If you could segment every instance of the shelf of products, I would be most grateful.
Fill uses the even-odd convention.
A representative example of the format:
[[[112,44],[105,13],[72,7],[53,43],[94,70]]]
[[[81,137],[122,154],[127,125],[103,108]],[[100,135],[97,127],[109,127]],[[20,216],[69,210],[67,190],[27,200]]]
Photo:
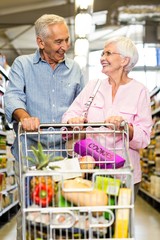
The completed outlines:
[[[143,197],[150,203],[158,209],[160,210],[160,87],[156,87],[152,93],[151,94],[151,101],[152,115],[154,126],[151,137],[151,141],[149,145],[146,149],[142,149],[140,152],[141,156],[142,180],[140,190],[140,195]]]
[[[0,74],[4,77],[1,77],[0,86],[0,217],[11,209],[18,204],[18,190],[15,177],[15,170],[14,172],[15,160],[11,153],[10,148],[14,140],[14,133],[12,129],[7,131],[6,126],[5,115],[3,107],[3,95],[5,91],[5,81],[7,80],[7,76],[5,75],[5,71],[1,72],[2,66],[0,69]]]

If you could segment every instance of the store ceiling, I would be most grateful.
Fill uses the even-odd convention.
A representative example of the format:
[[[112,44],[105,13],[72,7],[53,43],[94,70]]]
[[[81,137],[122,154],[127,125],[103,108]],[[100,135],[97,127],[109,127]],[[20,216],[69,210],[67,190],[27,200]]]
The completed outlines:
[[[160,39],[160,4],[159,0],[115,0],[117,1],[109,0],[94,0],[93,15],[93,25],[91,34],[89,35],[90,45],[90,51],[102,49],[106,39],[115,34],[130,36],[136,42],[142,42],[144,39],[144,26],[147,25],[149,34],[146,40],[150,42],[154,41],[159,43]],[[0,1],[0,52],[7,55],[8,64],[11,64],[15,58],[19,55],[32,53],[36,48],[34,28],[34,23],[37,18],[46,13],[51,14],[51,13],[60,15],[67,19],[70,28],[72,45],[70,50],[70,54],[73,54],[74,38],[74,15],[75,13],[74,0],[9,0]]]

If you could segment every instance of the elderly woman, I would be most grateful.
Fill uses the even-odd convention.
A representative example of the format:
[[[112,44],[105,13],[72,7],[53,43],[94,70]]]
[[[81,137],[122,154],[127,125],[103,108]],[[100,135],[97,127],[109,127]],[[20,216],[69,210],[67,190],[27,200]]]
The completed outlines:
[[[130,39],[126,37],[118,37],[107,40],[105,44],[100,60],[102,67],[102,72],[106,75],[106,79],[101,80],[101,83],[98,90],[88,111],[87,118],[82,116],[85,108],[85,104],[92,93],[96,84],[97,80],[90,81],[78,96],[63,116],[62,122],[71,124],[89,122],[89,123],[96,122],[113,123],[118,130],[120,127],[122,122],[124,121],[128,122],[129,128],[129,152],[131,161],[134,168],[134,180],[135,194],[137,193],[140,181],[141,181],[141,173],[139,149],[144,148],[149,144],[152,125],[149,91],[147,89],[143,84],[128,76],[129,73],[138,61],[138,52],[136,47]]]

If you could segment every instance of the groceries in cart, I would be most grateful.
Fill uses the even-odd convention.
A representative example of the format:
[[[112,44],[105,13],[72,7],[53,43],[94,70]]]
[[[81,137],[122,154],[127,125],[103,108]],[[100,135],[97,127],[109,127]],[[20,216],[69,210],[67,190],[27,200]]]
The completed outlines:
[[[55,189],[55,185],[54,181],[51,176],[46,177],[42,176],[33,176],[30,181],[30,199],[33,203],[38,205],[44,207],[51,205],[56,191]]]
[[[80,155],[83,156],[89,155],[93,157],[96,161],[96,163],[95,165],[102,169],[111,168],[119,168],[124,166],[125,160],[125,159],[120,156],[112,151],[107,149],[101,145],[96,141],[92,139],[88,138],[87,138],[76,142],[74,146],[74,151]]]
[[[99,237],[107,239],[110,236],[119,238],[124,237],[128,238],[130,211],[129,207],[131,203],[131,188],[122,187],[122,181],[106,175],[102,176],[100,174],[95,176],[95,179],[89,180],[84,179],[81,177],[77,177],[73,179],[69,179],[55,183],[52,178],[53,174],[49,176],[45,175],[42,177],[38,176],[31,178],[30,185],[31,183],[30,194],[31,205],[26,208],[30,211],[26,211],[26,226],[28,230],[32,232],[35,228],[42,231],[41,235],[46,234],[49,230],[51,228],[56,237],[50,238],[53,239],[60,239],[56,236],[62,236],[66,239],[89,239],[89,232],[92,231],[92,239]],[[38,231],[34,234],[38,237]],[[122,208],[126,204],[127,208]],[[46,237],[42,239],[50,239]],[[36,183],[32,182],[36,181]]]
[[[84,139],[77,139],[72,148],[72,155],[67,155],[64,157],[62,153],[67,149],[59,149],[43,147],[39,141],[37,147],[29,146],[26,147],[26,152],[33,153],[26,156],[28,157],[23,157],[24,163],[29,162],[23,170],[22,177],[22,191],[23,199],[22,204],[24,240],[33,240],[37,239],[50,240],[59,240],[65,239],[69,240],[82,239],[88,240],[95,239],[130,239],[133,230],[132,225],[134,208],[133,207],[133,175],[131,169],[123,167],[126,161],[127,154],[119,155],[118,152],[125,152],[124,146],[118,149],[105,148],[93,138],[88,138]],[[56,130],[53,134],[58,134]],[[59,155],[54,154],[58,151]]]

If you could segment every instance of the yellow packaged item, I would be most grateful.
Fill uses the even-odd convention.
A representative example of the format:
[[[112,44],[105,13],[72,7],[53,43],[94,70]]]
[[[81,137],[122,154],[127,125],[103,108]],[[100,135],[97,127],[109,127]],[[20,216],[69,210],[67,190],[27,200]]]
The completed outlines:
[[[130,215],[129,212],[129,208],[126,208],[122,209],[118,209],[116,212],[115,230],[114,238],[128,238],[129,219]],[[119,206],[121,206],[130,205],[131,201],[131,189],[127,188],[121,188],[119,192],[118,205]]]

